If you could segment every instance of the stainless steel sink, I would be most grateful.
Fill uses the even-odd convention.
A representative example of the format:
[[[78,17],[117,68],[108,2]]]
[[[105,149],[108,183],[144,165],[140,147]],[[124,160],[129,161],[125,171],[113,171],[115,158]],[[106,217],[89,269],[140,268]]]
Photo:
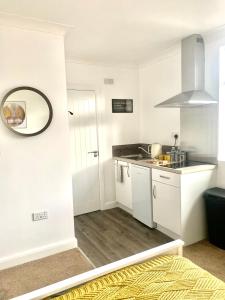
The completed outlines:
[[[133,160],[145,160],[150,159],[148,157],[144,156],[141,154],[135,154],[133,155],[127,155],[121,156],[121,158],[125,158]]]

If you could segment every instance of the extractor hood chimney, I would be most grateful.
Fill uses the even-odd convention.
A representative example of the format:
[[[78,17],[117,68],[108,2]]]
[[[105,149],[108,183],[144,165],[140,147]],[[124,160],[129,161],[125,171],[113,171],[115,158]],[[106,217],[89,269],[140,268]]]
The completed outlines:
[[[205,63],[204,42],[202,36],[198,34],[194,34],[182,40],[181,47],[181,54],[182,88],[182,93],[179,94],[155,106],[156,107],[188,107],[204,105],[209,104],[214,104],[219,103],[214,99],[205,91],[204,81],[205,73]]]

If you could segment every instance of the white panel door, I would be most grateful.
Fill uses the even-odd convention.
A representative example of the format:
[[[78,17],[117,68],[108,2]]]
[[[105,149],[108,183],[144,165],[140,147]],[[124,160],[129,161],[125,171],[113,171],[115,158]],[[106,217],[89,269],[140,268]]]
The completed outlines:
[[[69,118],[71,142],[72,172],[73,170],[73,189],[74,211],[74,215],[78,215],[88,213],[100,209],[100,200],[99,177],[98,139],[97,132],[96,103],[95,91],[75,90],[68,90],[68,110],[73,113],[73,115],[69,114]]]

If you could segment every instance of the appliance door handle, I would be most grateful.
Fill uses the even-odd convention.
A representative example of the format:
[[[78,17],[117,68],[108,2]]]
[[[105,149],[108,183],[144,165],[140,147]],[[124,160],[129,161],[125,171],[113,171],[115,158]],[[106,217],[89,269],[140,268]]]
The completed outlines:
[[[167,179],[168,179],[169,181],[170,177],[162,175],[159,175],[160,178]]]
[[[153,198],[156,199],[156,185],[154,183],[153,188]]]
[[[89,151],[88,154],[89,154],[93,153],[94,155],[94,157],[98,157],[99,155],[99,151],[95,150],[96,151]]]

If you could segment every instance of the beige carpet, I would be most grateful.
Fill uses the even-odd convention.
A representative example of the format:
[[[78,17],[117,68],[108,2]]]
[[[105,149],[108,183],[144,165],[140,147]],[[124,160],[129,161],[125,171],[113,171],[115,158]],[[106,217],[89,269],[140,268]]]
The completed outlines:
[[[7,300],[20,295],[45,286],[70,277],[87,271],[94,268],[89,260],[77,249],[74,249],[54,255],[38,260],[31,262],[15,267],[6,270],[0,271],[0,300]]]
[[[188,258],[194,262],[196,264],[208,271],[218,278],[224,281],[225,281],[225,250],[219,248],[209,243],[209,242],[205,240],[186,247],[184,247],[184,256]]]

